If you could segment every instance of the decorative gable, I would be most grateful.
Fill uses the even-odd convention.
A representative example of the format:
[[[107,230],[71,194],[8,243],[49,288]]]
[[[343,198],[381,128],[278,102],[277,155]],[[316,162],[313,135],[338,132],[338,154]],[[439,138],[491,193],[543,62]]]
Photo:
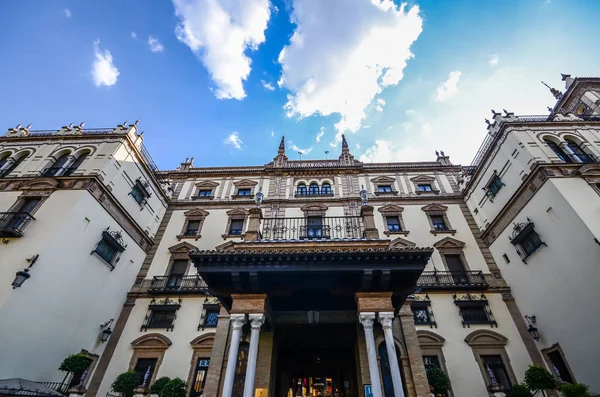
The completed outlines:
[[[447,237],[440,240],[433,245],[433,246],[439,250],[440,249],[462,249],[465,245],[465,243],[451,237]]]
[[[207,181],[203,181],[197,182],[196,181],[195,186],[199,188],[211,188],[211,189],[216,187],[220,184],[219,183],[212,181],[205,180]]]
[[[209,213],[209,212],[199,208],[194,208],[194,209],[184,212],[184,216],[187,218],[193,218],[191,217],[198,218],[203,218],[210,214]]]
[[[225,213],[230,216],[246,216],[248,215],[248,211],[244,209],[241,209],[237,208],[239,209],[235,209],[229,210]]]
[[[394,177],[384,176],[381,176],[371,179],[371,183],[372,181],[375,185],[382,184],[391,184],[395,182],[395,178]]]
[[[232,184],[237,187],[252,187],[257,185],[258,183],[258,182],[247,179],[242,179],[244,180],[237,181]]]
[[[321,204],[305,204],[305,205],[301,207],[301,210],[305,212],[323,212],[327,211],[328,207],[327,205]]]
[[[378,211],[382,213],[400,213],[403,211],[403,207],[396,205],[392,204],[388,204],[379,208]]]
[[[443,212],[447,211],[448,207],[440,204],[431,203],[421,208],[424,212]]]
[[[410,179],[412,182],[417,183],[430,183],[434,181],[435,181],[435,177],[424,175],[419,175]]]
[[[390,241],[389,249],[393,249],[412,248],[416,246],[416,244],[415,243],[406,239],[399,237],[396,238]]]
[[[169,251],[173,254],[186,254],[190,251],[198,248],[187,242],[183,242],[168,248]]]

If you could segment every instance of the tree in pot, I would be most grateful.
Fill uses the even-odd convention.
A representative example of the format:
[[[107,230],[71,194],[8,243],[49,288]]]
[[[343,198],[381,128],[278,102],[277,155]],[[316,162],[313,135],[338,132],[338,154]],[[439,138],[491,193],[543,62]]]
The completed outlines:
[[[139,386],[139,378],[137,373],[132,370],[119,374],[111,386],[113,391],[120,393],[125,397],[133,397],[134,393],[134,389]]]
[[[527,386],[522,384],[517,384],[512,387],[511,391],[507,394],[507,397],[532,397],[532,394]]]
[[[81,374],[89,367],[90,361],[87,357],[86,353],[82,352],[77,354],[72,354],[66,357],[59,366],[59,370],[67,372],[62,382],[64,384],[67,378],[70,373],[77,374]],[[79,381],[79,378],[74,381]]]
[[[167,385],[171,380],[171,378],[167,377],[162,377],[158,379],[157,379],[150,388],[150,393],[153,394],[160,395],[166,384]]]
[[[165,385],[160,393],[160,397],[186,397],[186,382],[179,378],[174,378]]]
[[[448,391],[450,390],[451,384],[449,377],[438,367],[432,366],[426,370],[429,385],[433,393],[437,396],[446,396]]]
[[[591,397],[588,386],[583,384],[576,383],[570,384],[572,383],[561,383],[558,387],[559,390],[564,397]]]
[[[539,367],[531,364],[525,373],[524,382],[530,390],[535,394],[539,391],[541,391],[543,396],[546,396],[546,390],[552,390],[557,388],[557,382],[553,375],[548,372],[545,368]]]

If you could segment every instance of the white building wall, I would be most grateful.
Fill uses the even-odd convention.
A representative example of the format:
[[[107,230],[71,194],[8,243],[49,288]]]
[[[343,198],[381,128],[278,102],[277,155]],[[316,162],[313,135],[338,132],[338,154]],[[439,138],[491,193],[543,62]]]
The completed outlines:
[[[534,224],[536,231],[547,246],[542,246],[523,263],[509,240],[513,230],[510,226],[503,231],[492,244],[490,249],[513,293],[523,315],[535,315],[541,338],[538,345],[541,349],[549,347],[556,343],[560,344],[578,382],[590,385],[592,390],[600,390],[600,381],[597,376],[596,366],[600,348],[594,331],[600,326],[600,307],[596,304],[600,299],[597,282],[600,278],[600,246],[594,239],[598,234],[598,222],[600,211],[600,198],[582,179],[549,179],[515,218],[515,222],[525,222],[528,216]],[[508,256],[510,264],[502,259],[503,253]]]

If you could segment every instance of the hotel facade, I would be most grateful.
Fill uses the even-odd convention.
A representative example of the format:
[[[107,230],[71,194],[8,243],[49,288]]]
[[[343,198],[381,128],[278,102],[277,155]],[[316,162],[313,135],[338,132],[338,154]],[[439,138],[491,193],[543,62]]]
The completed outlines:
[[[22,378],[42,382],[61,391],[80,384],[76,391],[87,396],[111,396],[113,379],[129,369],[138,372],[141,395],[160,376],[185,379],[189,397],[282,397],[286,396],[377,397],[430,397],[426,370],[438,366],[451,380],[450,396],[499,396],[521,381],[529,364],[545,367],[563,381],[585,383],[600,392],[594,366],[600,351],[594,336],[600,314],[596,281],[600,275],[600,79],[564,76],[566,92],[552,91],[558,102],[549,116],[516,116],[510,112],[494,113],[485,139],[471,166],[454,165],[443,151],[427,162],[361,163],[354,158],[344,137],[339,158],[324,160],[289,160],[283,138],[272,161],[260,167],[195,167],[189,158],[174,170],[158,170],[145,150],[136,123],[108,129],[91,129],[70,125],[55,131],[37,131],[17,125],[0,138],[0,239],[0,378]],[[67,355],[84,351],[91,362],[85,374],[60,372],[57,367]]]

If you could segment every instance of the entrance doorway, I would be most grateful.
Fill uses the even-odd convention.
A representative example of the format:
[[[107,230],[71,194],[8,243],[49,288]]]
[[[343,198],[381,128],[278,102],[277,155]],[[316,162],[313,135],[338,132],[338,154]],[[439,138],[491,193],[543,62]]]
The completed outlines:
[[[298,324],[278,324],[275,330],[275,337],[277,344],[277,350],[276,397],[357,397],[357,369],[355,364],[356,324],[322,324],[318,325]]]

